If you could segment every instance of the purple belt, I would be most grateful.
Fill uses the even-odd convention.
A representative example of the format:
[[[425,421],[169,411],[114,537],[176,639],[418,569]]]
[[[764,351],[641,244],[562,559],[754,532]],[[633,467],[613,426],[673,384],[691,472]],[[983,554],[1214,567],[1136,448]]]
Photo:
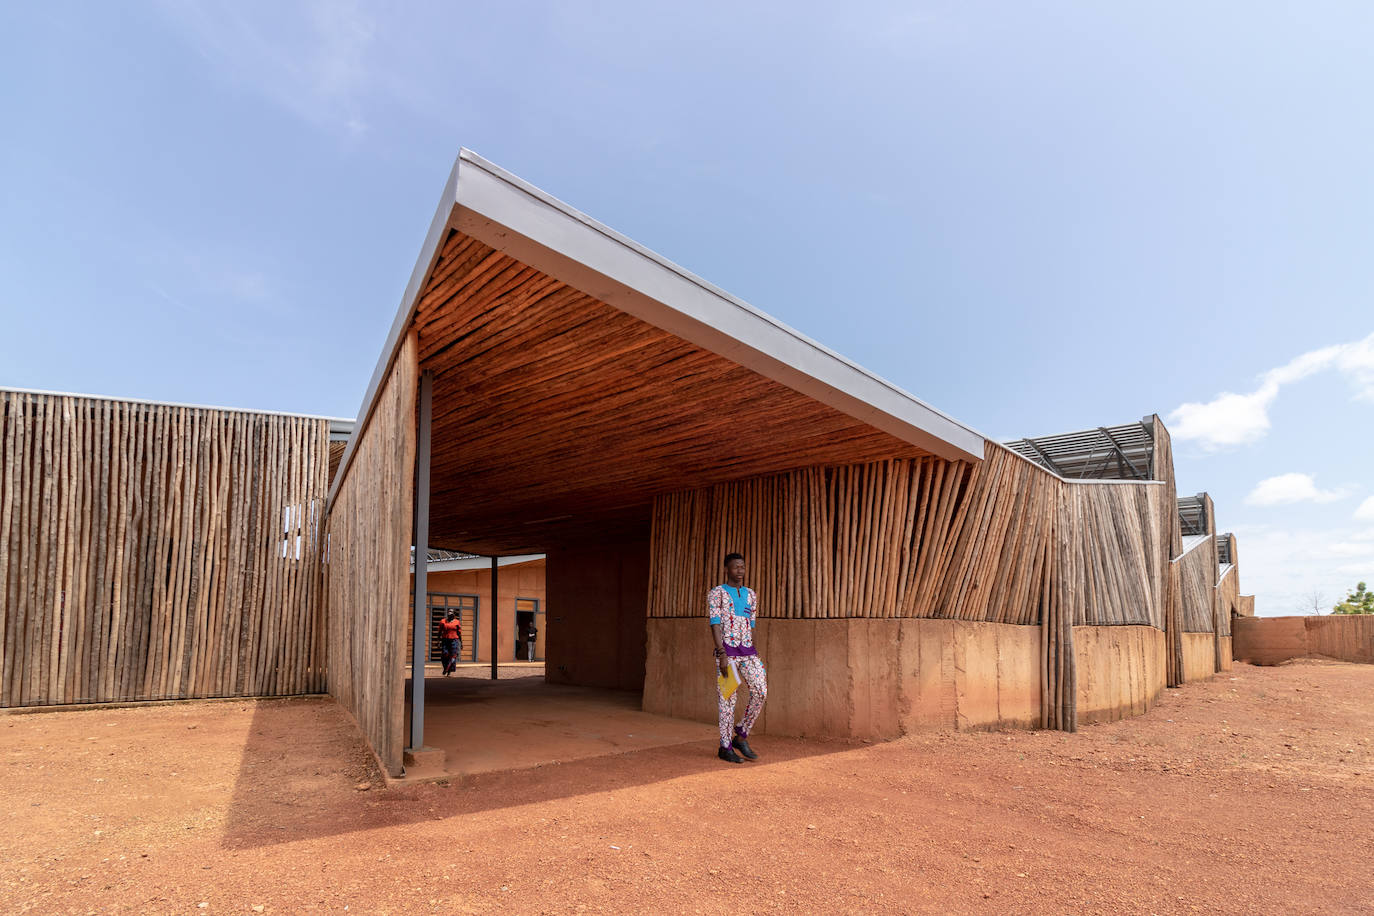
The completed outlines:
[[[754,646],[732,646],[727,643],[724,647],[726,657],[749,657],[758,655]]]

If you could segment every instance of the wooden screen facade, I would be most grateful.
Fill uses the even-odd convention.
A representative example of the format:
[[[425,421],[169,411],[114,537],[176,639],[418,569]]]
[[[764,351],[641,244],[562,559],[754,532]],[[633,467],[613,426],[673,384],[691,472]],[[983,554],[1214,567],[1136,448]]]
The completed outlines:
[[[417,359],[414,333],[407,336],[383,382],[372,415],[355,435],[353,458],[333,500],[327,519],[328,547],[325,563],[329,622],[329,692],[351,713],[385,769],[394,776],[401,775],[404,734],[404,662],[409,649],[411,583],[410,578],[416,438]]]
[[[1168,686],[1179,686],[1185,682],[1183,634],[1213,634],[1213,672],[1223,671],[1225,645],[1220,638],[1230,636],[1229,610],[1223,607],[1221,571],[1214,504],[1209,494],[1201,493],[1201,514],[1204,540],[1183,553],[1181,536],[1174,549],[1174,558],[1170,563],[1171,591],[1169,599],[1172,609],[1171,618],[1176,625],[1170,631],[1168,666]],[[1227,534],[1228,546],[1234,557],[1236,548],[1234,536]],[[1181,532],[1181,526],[1176,520],[1176,526]]]
[[[1213,598],[1215,578],[1214,570],[1215,558],[1215,546],[1210,537],[1179,559],[1182,608],[1183,631],[1191,633],[1211,633],[1215,631]]]
[[[1225,636],[1231,636],[1231,620],[1233,610],[1238,610],[1238,572],[1233,566],[1224,573],[1217,587],[1217,611],[1216,622],[1218,635]]]
[[[650,617],[700,617],[706,592],[719,581],[721,559],[728,550],[739,550],[748,557],[750,582],[761,595],[761,618],[926,617],[1043,627],[1042,689],[1045,726],[1072,729],[1075,724],[1074,625],[1165,625],[1170,518],[1176,515],[1172,498],[1163,483],[1069,482],[1000,446],[992,446],[981,465],[927,458],[805,469],[664,495],[655,500],[651,524]]]
[[[1218,634],[1224,636],[1231,636],[1231,618],[1241,614],[1241,599],[1239,587],[1239,562],[1237,538],[1231,533],[1219,535],[1219,547],[1224,544],[1229,562],[1229,569],[1221,573],[1218,583],[1217,616]]]
[[[326,679],[323,622],[320,612],[320,524],[327,484],[328,420],[27,392],[0,392],[0,707],[211,697],[302,694],[323,691]]]

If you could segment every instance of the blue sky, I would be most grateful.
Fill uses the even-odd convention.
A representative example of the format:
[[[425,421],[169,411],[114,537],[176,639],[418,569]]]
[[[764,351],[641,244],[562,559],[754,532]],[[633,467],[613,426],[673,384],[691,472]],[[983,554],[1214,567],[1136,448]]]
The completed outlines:
[[[1211,491],[1221,527],[1239,535],[1243,586],[1264,614],[1293,613],[1317,591],[1327,606],[1374,572],[1374,177],[1371,162],[1374,7],[1360,3],[431,4],[196,2],[99,4],[55,1],[0,9],[0,385],[353,416],[454,157],[463,144],[830,346],[992,437],[1007,438],[1124,422],[1158,411],[1173,430],[1180,492]]]

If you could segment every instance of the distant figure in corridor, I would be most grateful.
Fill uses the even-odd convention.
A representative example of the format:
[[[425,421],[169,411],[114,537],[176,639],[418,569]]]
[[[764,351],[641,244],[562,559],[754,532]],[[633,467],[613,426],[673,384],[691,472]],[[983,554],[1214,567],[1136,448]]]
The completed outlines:
[[[744,557],[738,553],[729,553],[724,557],[725,582],[708,593],[708,615],[715,646],[716,668],[721,676],[728,676],[732,661],[741,680],[748,687],[750,699],[743,718],[737,727],[734,721],[737,692],[725,699],[717,683],[720,745],[718,758],[733,763],[743,763],[741,756],[752,760],[758,757],[749,744],[748,734],[762,710],[767,694],[766,670],[753,645],[752,633],[755,627],[758,602],[756,592],[744,586],[746,566]]]
[[[438,625],[444,676],[450,676],[456,669],[456,665],[462,648],[461,624],[454,610],[450,609],[443,620],[439,621]]]
[[[526,636],[527,640],[527,660],[534,661],[536,656],[537,638],[538,632],[533,620],[529,624]]]

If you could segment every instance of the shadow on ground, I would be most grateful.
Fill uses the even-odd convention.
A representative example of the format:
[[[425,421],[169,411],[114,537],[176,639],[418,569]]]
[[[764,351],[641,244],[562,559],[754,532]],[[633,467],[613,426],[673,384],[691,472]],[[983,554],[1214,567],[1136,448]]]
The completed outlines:
[[[534,678],[506,681],[427,681],[427,732],[450,743],[449,778],[437,783],[387,787],[350,715],[328,698],[262,702],[255,708],[225,823],[223,847],[242,849],[464,815],[644,785],[737,767],[717,760],[714,726],[645,714],[638,709],[638,694],[547,684]],[[743,765],[752,769],[852,749],[854,742],[760,737],[754,742],[763,759]]]

